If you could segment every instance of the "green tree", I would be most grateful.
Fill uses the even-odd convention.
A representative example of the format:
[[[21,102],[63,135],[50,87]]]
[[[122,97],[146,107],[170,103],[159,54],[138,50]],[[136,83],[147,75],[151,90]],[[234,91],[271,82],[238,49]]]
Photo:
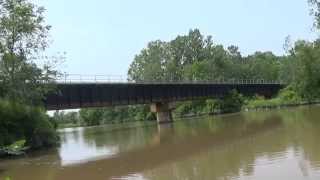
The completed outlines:
[[[103,119],[103,113],[104,113],[103,109],[99,108],[94,108],[92,109],[81,109],[79,112],[80,117],[83,122],[88,126],[93,126],[100,125]]]
[[[146,81],[155,80],[159,81],[164,79],[165,76],[164,71],[164,64],[168,61],[167,48],[167,43],[158,40],[158,41],[151,42],[149,43],[147,48],[142,50],[141,53],[134,58],[134,61],[130,66],[128,73],[128,75],[131,80],[140,81]]]
[[[208,65],[215,63],[218,66],[224,66],[223,61],[226,53],[222,46],[214,46],[211,36],[204,37],[198,29],[188,31],[188,35],[180,36],[169,42],[158,41],[150,42],[147,48],[143,49],[134,59],[134,60],[130,66],[128,73],[129,78],[136,81],[143,80],[153,80],[157,81],[162,80],[170,81],[189,80],[198,80],[206,78],[207,79],[210,75],[203,76],[208,72]]]
[[[300,41],[296,42],[294,49],[292,49],[291,54],[292,58],[294,58],[296,62],[297,67],[295,73],[296,73],[296,77],[293,83],[296,90],[301,96],[309,101],[311,101],[320,97],[320,40],[314,42]]]
[[[266,80],[278,80],[279,74],[279,68],[280,66],[279,57],[275,56],[272,52],[257,52],[252,55],[249,55],[246,59],[248,67],[247,75],[246,75],[244,79],[253,79],[257,80],[261,79]]]
[[[232,90],[224,97],[217,102],[218,109],[223,113],[227,113],[238,112],[240,111],[244,103],[244,101],[243,96],[239,94],[236,90]]]
[[[36,108],[18,103],[0,100],[0,147],[9,145],[17,141],[22,139],[26,140],[26,144],[32,148],[50,147],[56,144],[58,140],[58,137],[53,126],[50,122],[50,119],[46,113],[40,108]]]
[[[40,59],[40,53],[44,51],[48,45],[48,31],[50,30],[50,26],[46,25],[43,14],[45,10],[43,7],[39,7],[26,0],[4,0],[0,2],[0,71],[1,95],[6,97],[15,101],[21,101],[30,104],[39,104],[45,93],[52,87],[40,83],[44,81],[49,82],[58,73],[47,62],[43,67],[39,67],[35,62]]]
[[[55,112],[53,115],[53,120],[58,124],[79,124],[80,121],[79,114],[78,112],[67,112],[67,113],[63,111],[59,112]]]

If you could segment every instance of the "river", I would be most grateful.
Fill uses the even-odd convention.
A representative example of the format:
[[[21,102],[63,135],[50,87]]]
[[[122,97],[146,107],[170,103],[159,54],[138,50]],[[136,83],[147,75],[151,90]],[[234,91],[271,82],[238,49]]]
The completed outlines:
[[[12,180],[98,180],[117,179],[140,180],[230,180],[285,180],[320,179],[320,106],[305,106],[305,107],[249,112],[208,117],[209,116],[179,120],[172,124],[161,125],[151,124],[117,128],[111,128],[107,126],[88,128],[71,128],[60,131],[61,141],[60,147],[47,151],[34,153],[22,158],[7,160],[0,160],[0,180],[4,180],[8,176]]]

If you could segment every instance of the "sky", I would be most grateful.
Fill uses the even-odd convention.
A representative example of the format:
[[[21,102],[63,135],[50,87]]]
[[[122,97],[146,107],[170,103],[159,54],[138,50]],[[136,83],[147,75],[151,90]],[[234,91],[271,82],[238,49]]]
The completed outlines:
[[[187,34],[190,29],[198,28],[205,35],[212,35],[215,43],[226,46],[235,45],[239,47],[241,52],[246,55],[259,51],[272,51],[278,55],[284,54],[283,46],[286,37],[290,35],[292,40],[302,39],[311,40],[318,36],[312,29],[313,18],[309,14],[308,0],[156,0],[67,0],[34,0],[39,5],[43,5],[47,10],[45,15],[48,24],[52,26],[51,35],[51,45],[47,51],[49,55],[66,52],[65,61],[59,68],[63,72],[75,74],[125,75],[135,55],[139,53],[149,42],[157,39],[168,41],[173,39],[178,35]]]

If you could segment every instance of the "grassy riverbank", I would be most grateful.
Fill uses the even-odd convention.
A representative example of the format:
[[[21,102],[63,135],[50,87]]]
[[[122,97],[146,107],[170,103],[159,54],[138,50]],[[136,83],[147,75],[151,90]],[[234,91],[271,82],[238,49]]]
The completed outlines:
[[[290,102],[281,102],[281,100],[277,99],[272,99],[268,100],[254,100],[249,102],[249,104],[244,106],[243,109],[248,110],[266,109],[281,108],[291,107],[308,105],[319,104],[320,104],[320,102],[319,100],[315,100],[310,102],[306,101]]]
[[[306,105],[309,105],[316,104],[320,103],[320,100],[316,98],[311,99],[313,100],[308,100],[300,96],[293,90],[289,87],[280,91],[280,93],[275,97],[271,99],[266,99],[262,97],[256,97],[251,99],[247,99],[242,109],[248,110],[253,109],[278,108],[287,107]]]

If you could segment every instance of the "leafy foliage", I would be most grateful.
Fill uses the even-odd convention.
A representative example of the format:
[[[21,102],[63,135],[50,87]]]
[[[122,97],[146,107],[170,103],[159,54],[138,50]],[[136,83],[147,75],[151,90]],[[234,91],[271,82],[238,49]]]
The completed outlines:
[[[150,112],[149,106],[143,105],[138,105],[136,106],[126,106],[116,107],[100,108],[80,109],[79,113],[75,112],[63,113],[55,113],[53,119],[57,123],[64,127],[63,125],[70,126],[71,124],[75,124],[76,121],[79,125],[90,126],[94,126],[104,124],[109,124],[129,122],[140,121],[152,121],[156,119],[155,114]]]
[[[239,112],[241,110],[242,106],[244,103],[244,99],[241,94],[240,94],[235,90],[233,90],[229,92],[228,95],[227,95],[218,101],[218,106],[221,112],[224,113],[228,113]]]
[[[249,109],[264,108],[268,108],[284,106],[295,105],[303,103],[303,100],[294,89],[292,86],[288,86],[288,87],[280,91],[279,95],[275,98],[271,99],[266,99],[263,97],[256,97],[247,101],[245,107]]]
[[[5,146],[10,145],[19,140],[24,139],[26,140],[26,145],[33,148],[48,147],[55,145],[58,139],[54,129],[51,123],[50,124],[50,119],[42,109],[28,106],[13,102],[2,100],[0,100],[0,146]]]
[[[177,116],[194,115],[199,115],[203,113],[205,113],[206,101],[202,100],[194,100],[196,101],[191,101],[181,102],[177,104],[177,108],[174,111],[174,112]]]
[[[167,42],[158,40],[149,43],[147,47],[140,52],[135,58],[129,69],[128,74],[129,78],[136,81],[159,80],[169,81],[173,80],[177,81],[184,80],[225,80],[254,79],[275,80],[279,80],[280,66],[282,57],[279,57],[270,52],[257,52],[244,58],[239,51],[237,46],[231,46],[226,49],[221,45],[218,45],[214,43],[211,36],[204,37],[197,28],[189,31],[188,35],[180,36],[171,41]]]
[[[19,101],[24,103],[38,105],[44,97],[45,93],[52,89],[52,84],[46,83],[47,84],[40,83],[45,81],[48,82],[57,75],[57,71],[53,70],[52,64],[46,62],[43,67],[39,67],[36,63],[36,61],[41,59],[39,54],[44,51],[48,45],[48,32],[51,27],[45,24],[43,13],[46,10],[42,7],[38,7],[26,0],[4,0],[0,2],[0,83],[1,87],[0,91],[0,95],[15,101]]]
[[[298,41],[294,47],[291,52],[291,58],[295,60],[297,65],[295,73],[296,73],[296,78],[294,82],[294,86],[299,95],[303,98],[311,101],[320,97],[320,39],[314,42]]]

